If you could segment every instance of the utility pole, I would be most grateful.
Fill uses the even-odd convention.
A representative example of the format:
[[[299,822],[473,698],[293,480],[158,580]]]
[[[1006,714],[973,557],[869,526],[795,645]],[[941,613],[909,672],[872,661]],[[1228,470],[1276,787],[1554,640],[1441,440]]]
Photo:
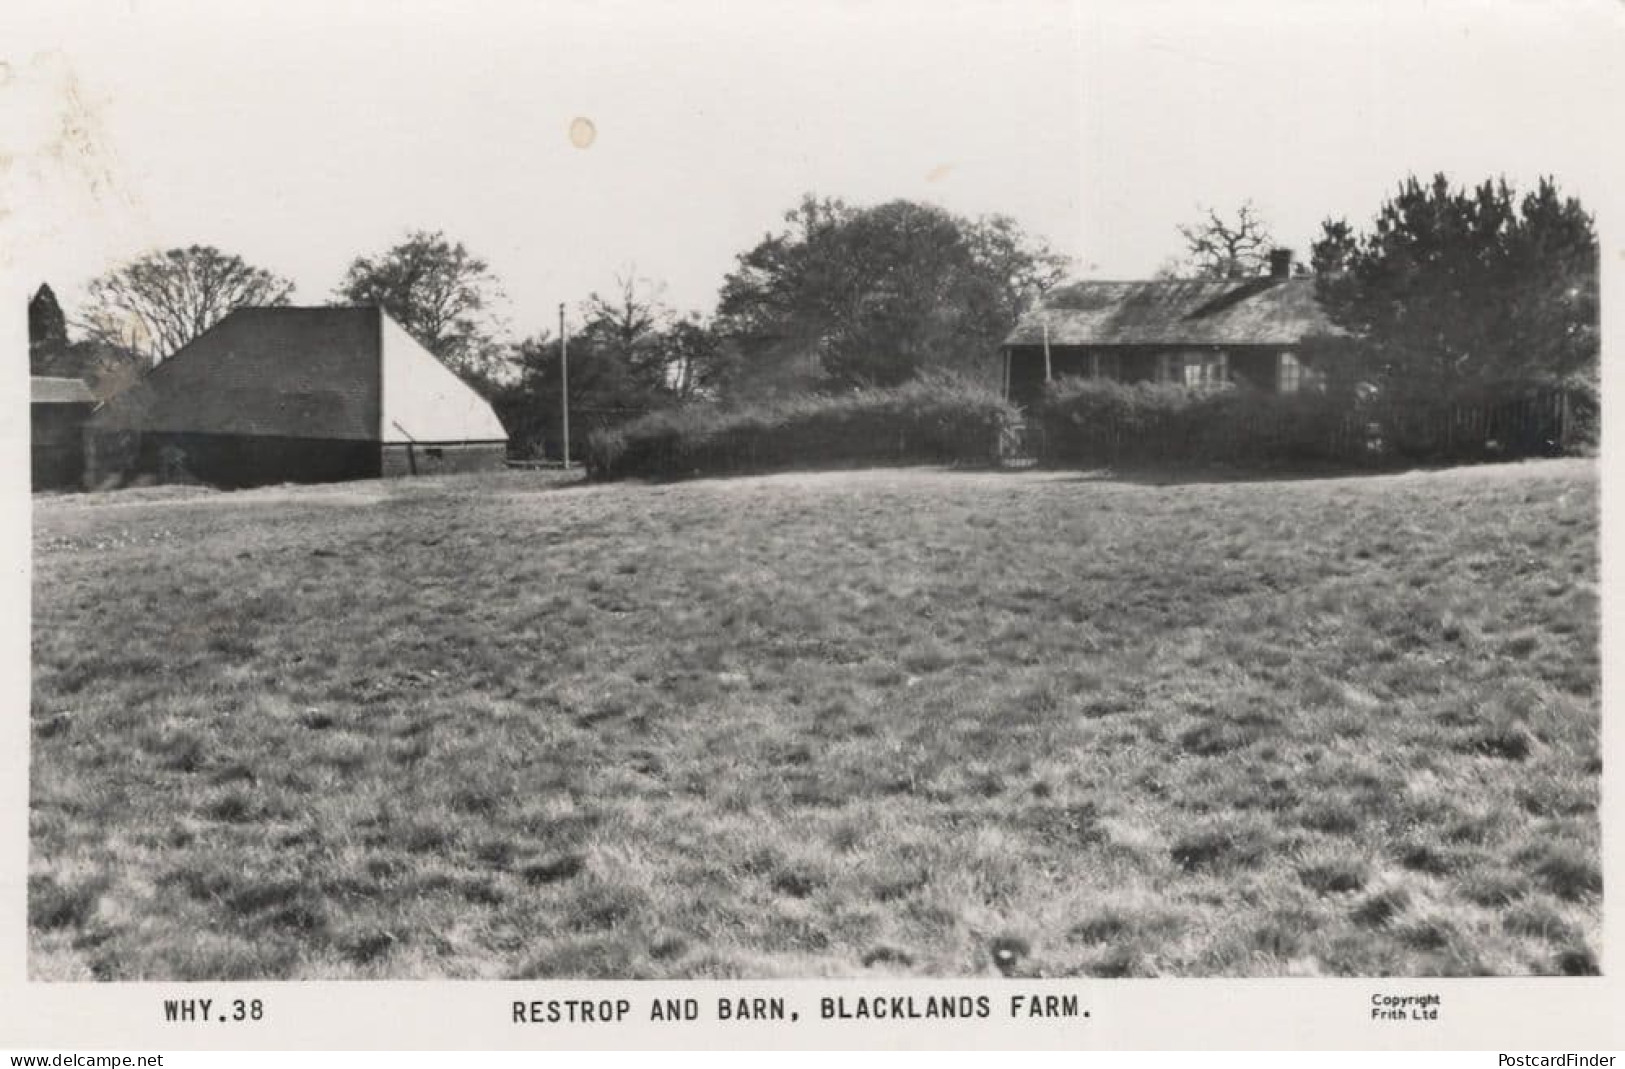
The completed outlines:
[[[559,309],[560,347],[561,353],[561,393],[563,456],[564,468],[568,470],[570,463],[569,432],[568,367],[567,345],[568,341],[565,314],[565,304],[560,302]]]

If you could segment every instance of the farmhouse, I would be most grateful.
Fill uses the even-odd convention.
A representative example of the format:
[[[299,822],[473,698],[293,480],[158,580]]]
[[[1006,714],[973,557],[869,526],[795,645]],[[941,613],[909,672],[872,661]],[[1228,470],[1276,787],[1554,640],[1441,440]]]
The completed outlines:
[[[240,308],[155,367],[140,383],[115,398],[91,417],[88,438],[93,481],[135,473],[235,487],[278,482],[315,482],[502,467],[508,436],[489,403],[376,307]]]
[[[94,403],[94,398],[85,382],[76,378],[32,376],[30,388],[31,428],[31,481],[34,490],[78,488],[84,473],[84,429]]]
[[[1235,280],[1174,280],[1079,283],[1052,291],[1040,306],[1023,316],[1004,343],[1004,392],[1016,404],[1029,405],[1041,398],[1046,381],[1067,377],[1094,377],[1126,382],[1162,382],[1201,386],[1219,383],[1242,383],[1267,392],[1294,392],[1322,381],[1323,371],[1310,366],[1297,350],[1308,337],[1340,334],[1316,301],[1313,277],[1294,276],[1289,250],[1273,251],[1268,276]]]

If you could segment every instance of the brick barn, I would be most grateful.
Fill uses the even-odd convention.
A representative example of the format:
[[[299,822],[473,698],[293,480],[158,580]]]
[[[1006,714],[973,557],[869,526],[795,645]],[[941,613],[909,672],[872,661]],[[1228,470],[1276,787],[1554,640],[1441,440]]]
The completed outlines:
[[[1202,386],[1224,382],[1242,384],[1267,392],[1290,393],[1323,381],[1325,371],[1311,366],[1298,350],[1307,338],[1340,334],[1316,301],[1313,277],[1293,275],[1290,252],[1275,251],[1268,276],[1231,280],[1165,280],[1118,282],[1084,282],[1050,291],[1040,306],[1024,315],[1004,343],[1004,395],[1021,406],[1041,399],[1046,381],[1066,377],[1103,378],[1124,382],[1158,382]]]
[[[505,463],[507,434],[489,403],[384,313],[374,307],[240,308],[159,364],[135,386],[114,398],[90,419],[88,438],[92,482],[137,475],[234,487],[284,482],[314,482],[501,468]]]
[[[86,423],[94,405],[94,398],[85,382],[81,379],[31,375],[30,391],[31,425],[31,481],[33,490],[56,489],[76,489],[81,486],[85,467],[84,435]]]

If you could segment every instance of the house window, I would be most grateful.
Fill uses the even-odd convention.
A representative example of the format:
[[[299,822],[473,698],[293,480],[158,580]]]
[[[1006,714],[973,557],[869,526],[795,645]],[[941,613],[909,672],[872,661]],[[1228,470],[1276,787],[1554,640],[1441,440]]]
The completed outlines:
[[[1302,383],[1302,365],[1295,355],[1289,351],[1279,353],[1277,380],[1277,392],[1282,394],[1295,393],[1301,389]]]
[[[1184,380],[1187,386],[1197,388],[1218,385],[1228,381],[1228,354],[1224,352],[1189,354],[1185,357]]]
[[[1277,392],[1282,394],[1324,389],[1325,385],[1324,373],[1301,361],[1293,352],[1281,352],[1278,359],[1277,382]]]
[[[1176,383],[1192,388],[1202,388],[1218,385],[1229,381],[1228,353],[1218,350],[1158,354],[1157,381],[1161,383]]]

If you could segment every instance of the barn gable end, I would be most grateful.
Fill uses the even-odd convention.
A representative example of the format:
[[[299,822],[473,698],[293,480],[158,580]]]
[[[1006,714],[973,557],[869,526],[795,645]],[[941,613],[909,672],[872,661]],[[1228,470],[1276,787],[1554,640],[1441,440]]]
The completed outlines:
[[[379,313],[381,324],[381,399],[380,440],[386,443],[430,443],[505,442],[508,435],[488,402],[386,314]]]

